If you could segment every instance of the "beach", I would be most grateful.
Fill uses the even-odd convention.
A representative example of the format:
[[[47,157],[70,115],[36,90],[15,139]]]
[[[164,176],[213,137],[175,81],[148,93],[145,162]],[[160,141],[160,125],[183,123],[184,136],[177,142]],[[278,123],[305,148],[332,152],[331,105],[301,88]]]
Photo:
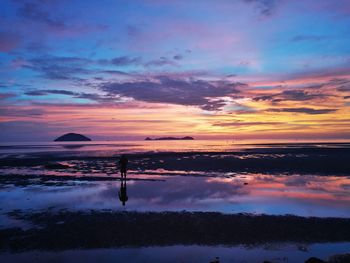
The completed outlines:
[[[350,263],[350,0],[234,0],[173,0],[112,0],[91,1],[27,0],[1,0],[0,16],[0,262],[51,263],[69,262],[100,263],[128,262],[145,263]]]
[[[208,262],[216,257],[232,262],[262,262],[261,257],[255,257],[257,253],[274,262],[282,262],[287,259],[291,262],[304,262],[308,257],[317,256],[325,260],[332,255],[346,253],[350,243],[350,165],[350,144],[341,142],[331,143],[300,143],[240,144],[225,141],[167,142],[135,142],[44,143],[4,145],[0,146],[1,222],[1,251],[0,258],[8,260],[21,259],[32,252],[44,257],[43,262],[56,254],[68,261],[75,257],[89,257],[89,253],[107,249],[112,256],[107,261],[117,257],[122,260],[126,252],[153,253],[155,262]],[[124,207],[118,197],[121,184],[117,163],[120,154],[126,154],[129,160],[129,168],[126,183],[128,199]],[[178,259],[165,257],[166,251],[177,251]],[[226,249],[238,251],[239,256],[233,257]],[[35,256],[27,257],[26,262],[34,262]],[[133,262],[137,262],[137,256],[132,256]],[[207,246],[206,253],[200,251]]]

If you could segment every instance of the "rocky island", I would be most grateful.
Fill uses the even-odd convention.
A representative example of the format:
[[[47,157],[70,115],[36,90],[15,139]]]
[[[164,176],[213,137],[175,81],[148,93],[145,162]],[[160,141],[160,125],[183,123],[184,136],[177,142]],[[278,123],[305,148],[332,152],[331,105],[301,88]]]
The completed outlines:
[[[64,141],[62,142],[67,141],[91,141],[91,139],[83,135],[75,133],[68,133],[66,134],[65,134],[55,139],[54,141]]]
[[[148,137],[144,139],[148,141],[153,140],[194,140],[194,138],[189,136],[184,136],[186,137],[163,137],[155,138],[153,139],[149,137]]]

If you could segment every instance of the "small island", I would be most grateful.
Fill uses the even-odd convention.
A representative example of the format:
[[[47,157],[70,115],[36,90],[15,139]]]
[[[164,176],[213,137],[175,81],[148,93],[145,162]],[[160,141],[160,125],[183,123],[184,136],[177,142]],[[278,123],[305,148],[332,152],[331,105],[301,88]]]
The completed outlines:
[[[91,139],[83,135],[75,133],[69,133],[65,134],[55,139],[54,141],[91,141]]]
[[[186,137],[163,137],[155,138],[153,139],[149,137],[148,137],[144,139],[148,141],[157,140],[194,140],[194,138],[189,136],[184,136]]]

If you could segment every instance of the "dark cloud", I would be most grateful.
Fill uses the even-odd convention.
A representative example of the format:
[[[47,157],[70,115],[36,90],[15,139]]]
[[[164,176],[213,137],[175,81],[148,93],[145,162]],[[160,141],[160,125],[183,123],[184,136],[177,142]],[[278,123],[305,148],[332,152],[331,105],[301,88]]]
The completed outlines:
[[[260,96],[253,98],[254,101],[270,101],[275,103],[283,101],[306,101],[315,99],[328,97],[330,95],[318,93],[316,94],[300,90],[286,90],[284,91],[276,94]]]
[[[49,52],[51,51],[50,48],[47,43],[39,41],[36,41],[34,40],[27,43],[26,43],[25,47],[28,52],[33,53],[41,54],[45,52]]]
[[[286,100],[295,101],[302,101],[311,100],[317,98],[323,98],[328,96],[324,94],[311,94],[307,92],[299,90],[287,90],[285,91],[284,91],[280,94],[282,98],[282,99]]]
[[[93,93],[83,93],[75,92],[64,90],[31,90],[33,91],[26,92],[25,95],[34,96],[43,96],[51,94],[61,95],[65,95],[70,96],[74,98],[85,99],[97,102],[103,104],[109,103],[113,103],[118,101],[118,97],[114,95],[108,94],[109,95],[104,95]]]
[[[49,93],[45,91],[39,90],[32,90],[34,91],[29,91],[24,93],[25,95],[32,96],[41,96],[48,95]]]
[[[67,57],[49,56],[45,56],[47,57],[42,57],[36,58],[29,60],[30,62],[34,63],[49,64],[49,65],[54,64],[63,64],[78,65],[84,65],[85,63],[89,63],[92,61],[90,60],[85,58],[75,57]]]
[[[134,25],[128,25],[126,28],[127,34],[128,36],[134,38],[132,37],[136,37],[140,35],[142,31],[141,30],[140,28]]]
[[[10,107],[0,107],[0,112],[3,116],[14,117],[26,117],[41,116],[45,114],[45,111],[42,109],[35,108],[29,109],[25,109]]]
[[[310,178],[303,176],[297,176],[293,177],[287,177],[284,183],[287,186],[305,186],[310,182]]]
[[[301,113],[315,115],[320,114],[324,114],[331,113],[337,111],[337,109],[318,109],[308,108],[304,107],[306,108],[282,108],[280,109],[276,108],[272,109],[268,109],[265,111],[272,112],[279,112],[296,113]]]
[[[117,70],[101,70],[97,72],[100,73],[101,73],[113,75],[120,75],[124,76],[131,75],[128,73],[123,71]],[[96,77],[94,78],[97,80],[101,80],[104,78]]]
[[[18,8],[18,12],[17,13],[19,17],[35,22],[44,24],[57,30],[58,29],[64,30],[67,26],[63,21],[62,19],[54,18],[50,15],[55,13],[52,9],[50,13],[49,11],[49,7],[51,6],[48,6],[49,2],[47,1],[31,1],[27,2],[22,2],[22,5]]]
[[[76,75],[83,74],[88,74],[94,72],[86,68],[91,62],[91,60],[83,58],[75,57],[62,57],[50,56],[46,56],[42,57],[34,58],[29,60],[30,65],[25,65],[24,67],[43,73],[42,77],[50,79],[59,80],[64,80],[75,79]]]
[[[263,95],[265,96],[260,96],[253,98],[253,101],[269,101],[273,100],[274,97],[278,95]]]
[[[183,58],[183,56],[179,54],[174,56],[173,55],[173,59],[178,60],[182,60]]]
[[[231,77],[236,77],[238,75],[236,74],[229,74],[224,77],[230,78]]]
[[[43,73],[43,77],[50,79],[59,79],[63,80],[68,79],[76,79],[76,76],[81,74],[85,75],[92,74],[98,74],[125,75],[129,75],[128,73],[123,71],[110,69],[92,69],[88,68],[92,65],[101,64],[113,65],[118,66],[126,66],[139,61],[139,58],[118,57],[111,60],[100,61],[94,61],[89,59],[77,57],[56,57],[51,56],[47,57],[42,57],[36,58],[29,60],[30,64],[25,67]]]
[[[17,33],[5,31],[0,31],[0,52],[8,52],[13,50],[19,46],[21,41],[20,37]]]
[[[116,66],[121,66],[136,65],[141,63],[142,61],[141,57],[135,57],[121,56],[122,57],[117,57],[110,60],[110,63]]]
[[[101,90],[113,95],[117,95],[125,97],[130,97],[136,100],[148,102],[175,104],[193,106],[198,106],[206,110],[216,110],[223,106],[223,101],[215,101],[213,98],[228,96],[238,93],[237,87],[244,85],[240,83],[233,83],[221,81],[209,81],[189,79],[178,79],[162,76],[160,76],[150,80],[143,80],[131,82],[115,82],[105,83],[100,86]]]
[[[306,88],[304,89],[312,89],[310,90],[315,89],[319,89],[325,86],[327,84],[324,83],[322,84],[316,84],[304,87]]]
[[[168,65],[172,66],[176,66],[177,64],[172,60],[165,57],[161,57],[158,59],[150,60],[143,65],[146,67],[159,67]]]
[[[244,2],[249,3],[255,4],[261,14],[265,16],[269,16],[273,14],[279,1],[280,0],[244,0]]]
[[[340,188],[341,187],[346,190],[348,190],[346,191],[350,190],[350,184],[340,184]]]
[[[229,127],[243,127],[247,126],[264,125],[274,125],[285,124],[282,122],[245,122],[238,121],[234,122],[217,122],[213,124],[214,126]]]
[[[79,93],[74,96],[74,98],[87,99],[93,101],[95,101],[101,104],[106,104],[117,103],[118,101],[118,96],[113,95],[109,94],[110,95],[104,95],[93,93]]]
[[[78,93],[73,92],[65,90],[32,90],[34,91],[25,92],[25,95],[34,96],[42,96],[50,94],[67,95],[77,95]]]
[[[318,41],[330,39],[329,38],[328,36],[318,35],[298,35],[292,38],[293,43],[294,42],[307,41]]]
[[[23,29],[28,32],[21,31],[28,36],[24,40],[27,42],[25,46],[29,52],[42,52],[43,50],[50,51],[50,46],[45,36],[50,35],[62,37],[68,37],[70,38],[89,33],[107,31],[108,26],[101,24],[94,24],[85,22],[82,20],[76,19],[77,13],[81,13],[80,11],[72,13],[71,10],[67,12],[67,3],[70,1],[50,0],[12,0],[16,3],[17,9],[17,20],[20,20],[21,25],[18,29]]]
[[[13,93],[0,93],[0,100],[3,100],[14,97],[17,95]]]
[[[120,67],[134,65],[134,66],[151,67],[159,67],[168,65],[172,66],[176,66],[177,64],[173,61],[175,60],[179,60],[181,59],[180,55],[178,55],[173,57],[174,60],[170,59],[166,57],[161,57],[159,58],[146,61],[141,57],[137,56],[139,57],[122,56],[111,59],[102,59],[98,60],[98,63],[102,65],[111,65]]]
[[[342,85],[348,83],[350,83],[350,80],[345,78],[335,78],[330,80],[329,79],[328,84],[335,85]]]
[[[350,92],[350,85],[345,85],[338,87],[337,90],[343,92]]]
[[[110,69],[106,68],[106,66],[115,67],[120,67],[132,65],[136,65],[146,67],[159,67],[167,65],[176,65],[175,62],[164,57],[154,60],[143,62],[142,57],[134,57],[122,56],[111,59],[105,59],[95,60],[78,57],[69,57],[47,56],[43,56],[29,59],[26,64],[21,66],[41,73],[41,77],[54,80],[81,80],[82,75],[101,74],[122,75],[126,76],[131,74],[124,71],[116,70],[112,68]],[[95,66],[102,66],[99,68]]]
[[[212,101],[209,103],[202,105],[201,106],[202,109],[208,111],[215,111],[221,108],[226,105],[225,101],[221,100],[215,100],[217,101]]]

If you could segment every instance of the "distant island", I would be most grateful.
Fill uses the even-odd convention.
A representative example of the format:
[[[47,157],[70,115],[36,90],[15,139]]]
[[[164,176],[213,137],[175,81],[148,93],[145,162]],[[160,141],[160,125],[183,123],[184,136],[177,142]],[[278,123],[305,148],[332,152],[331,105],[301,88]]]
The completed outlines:
[[[189,136],[184,136],[186,137],[163,137],[155,138],[153,139],[149,137],[148,137],[144,139],[148,141],[153,140],[194,140],[194,138]]]
[[[83,135],[75,133],[69,133],[65,134],[55,139],[54,141],[91,141],[91,139]]]

